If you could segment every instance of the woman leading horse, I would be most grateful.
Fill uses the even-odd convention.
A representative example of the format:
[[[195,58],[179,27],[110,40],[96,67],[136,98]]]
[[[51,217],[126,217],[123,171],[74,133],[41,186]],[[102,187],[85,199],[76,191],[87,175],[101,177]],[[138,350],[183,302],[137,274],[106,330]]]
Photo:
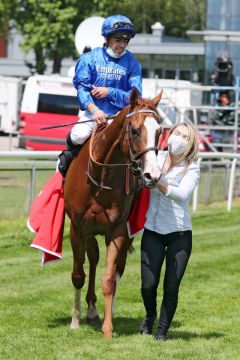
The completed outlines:
[[[132,241],[128,236],[126,223],[129,215],[136,186],[143,187],[151,187],[155,186],[161,175],[158,167],[156,155],[160,128],[160,120],[157,110],[157,106],[161,98],[161,93],[153,99],[139,99],[137,90],[133,90],[130,99],[130,104],[119,113],[111,124],[96,128],[90,140],[85,143],[77,157],[72,162],[65,178],[64,191],[65,208],[71,221],[70,237],[73,254],[73,263],[72,282],[75,289],[71,328],[75,329],[79,327],[79,323],[81,304],[81,290],[85,281],[84,264],[86,252],[90,265],[88,289],[86,299],[88,306],[87,320],[91,321],[98,318],[96,307],[95,280],[96,269],[99,258],[99,251],[95,235],[100,234],[105,235],[106,249],[106,267],[102,282],[102,288],[105,299],[105,315],[102,330],[106,338],[111,338],[113,329],[112,322],[112,310],[117,283],[124,271],[128,251]]]

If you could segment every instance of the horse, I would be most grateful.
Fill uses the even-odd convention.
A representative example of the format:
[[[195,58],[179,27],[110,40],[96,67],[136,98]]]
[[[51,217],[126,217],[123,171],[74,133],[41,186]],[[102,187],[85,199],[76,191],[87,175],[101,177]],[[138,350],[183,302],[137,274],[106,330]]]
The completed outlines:
[[[102,282],[102,289],[105,300],[105,314],[102,329],[105,338],[111,339],[113,330],[112,319],[114,300],[117,284],[124,272],[128,250],[130,249],[133,239],[128,236],[127,227],[127,221],[131,207],[134,193],[137,187],[146,187],[150,188],[155,186],[161,175],[158,167],[156,154],[161,128],[157,106],[161,98],[162,92],[153,99],[140,99],[135,88],[130,95],[129,105],[119,112],[111,123],[106,126],[96,127],[90,139],[84,144],[79,153],[73,160],[65,178],[64,189],[64,196],[65,208],[71,222],[70,227],[70,240],[73,253],[73,261],[72,282],[74,289],[74,299],[72,313],[71,329],[79,329],[79,320],[81,316],[81,290],[85,281],[84,265],[86,252],[89,262],[89,279],[86,300],[88,305],[87,316],[87,322],[100,322],[96,307],[95,281],[96,269],[99,259],[99,253],[98,244],[95,236],[99,234],[105,235],[106,251],[106,267]]]

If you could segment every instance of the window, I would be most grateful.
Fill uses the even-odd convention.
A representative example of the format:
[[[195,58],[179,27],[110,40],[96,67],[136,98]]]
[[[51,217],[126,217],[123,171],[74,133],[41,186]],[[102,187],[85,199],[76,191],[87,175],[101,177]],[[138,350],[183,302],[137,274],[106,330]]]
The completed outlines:
[[[190,81],[191,79],[191,71],[189,70],[180,70],[180,78],[181,80],[185,80]]]
[[[174,70],[165,70],[165,78],[168,79],[175,79],[176,77],[176,71]]]
[[[57,95],[53,94],[46,94],[40,93],[39,96],[38,107],[37,111],[40,112],[71,115],[77,115],[79,110],[79,106],[78,101],[76,96]]]

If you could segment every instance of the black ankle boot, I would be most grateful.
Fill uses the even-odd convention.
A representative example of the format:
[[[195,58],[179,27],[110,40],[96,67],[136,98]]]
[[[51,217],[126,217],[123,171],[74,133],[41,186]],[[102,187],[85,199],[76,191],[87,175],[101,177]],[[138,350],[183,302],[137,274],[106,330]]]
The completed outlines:
[[[82,145],[77,145],[72,142],[70,134],[70,132],[67,136],[66,140],[67,150],[65,150],[58,156],[59,158],[59,162],[58,169],[64,178],[65,177],[68,169],[73,158],[79,153],[81,146]]]
[[[145,335],[149,334],[150,336],[152,333],[153,327],[155,320],[157,316],[156,312],[155,314],[154,314],[150,316],[146,315],[142,322],[141,326],[140,327],[140,334]]]
[[[167,339],[167,331],[166,329],[164,330],[161,325],[160,320],[158,325],[157,332],[157,333],[155,337],[156,340],[162,341],[166,341]]]
[[[59,157],[59,161],[58,168],[59,172],[61,173],[63,177],[65,177],[68,169],[73,158],[77,155],[80,150],[80,147],[77,148],[69,149],[62,152],[58,157]]]
[[[157,333],[157,335],[155,337],[156,340],[161,341],[166,341],[167,340],[167,336],[163,334],[159,333]]]

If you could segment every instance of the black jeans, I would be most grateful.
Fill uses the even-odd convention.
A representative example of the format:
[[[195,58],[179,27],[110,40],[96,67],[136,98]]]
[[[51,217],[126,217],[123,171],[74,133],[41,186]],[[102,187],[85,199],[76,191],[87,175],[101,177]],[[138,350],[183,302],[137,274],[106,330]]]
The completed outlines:
[[[178,293],[181,280],[183,276],[191,253],[192,245],[192,231],[175,232],[164,235],[145,229],[143,235],[141,243],[141,280],[142,278],[141,292],[147,316],[152,317],[156,312],[157,306],[156,302],[157,296],[157,290],[160,278],[161,269],[165,258],[166,258],[166,268],[164,277],[163,292],[163,298],[161,306],[158,333],[165,335],[167,332],[175,313],[178,301]]]

